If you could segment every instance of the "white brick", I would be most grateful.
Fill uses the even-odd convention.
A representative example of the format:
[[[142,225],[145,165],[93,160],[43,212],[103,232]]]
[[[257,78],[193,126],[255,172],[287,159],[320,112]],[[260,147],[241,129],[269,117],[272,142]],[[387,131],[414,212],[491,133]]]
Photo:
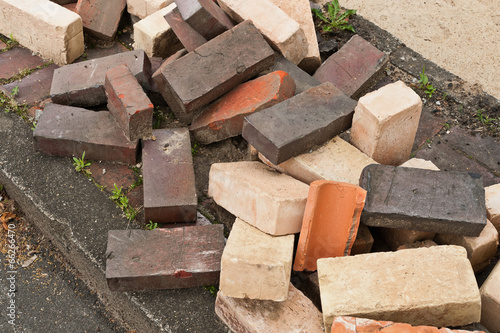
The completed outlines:
[[[161,9],[166,7],[175,1],[173,0],[127,0],[127,11],[131,14],[143,19],[148,16],[153,14]]]
[[[410,88],[405,85],[401,80],[383,87],[360,98],[354,112],[350,141],[355,146],[379,163],[396,166],[408,161],[418,126],[422,107],[422,102],[419,96]]]
[[[232,163],[217,163],[212,165],[209,174],[209,189],[208,194],[214,198],[215,202],[236,216],[265,232],[274,235],[282,235],[300,232],[308,194],[309,186],[287,175],[281,174],[259,162],[236,162]]]
[[[485,188],[485,196],[487,213],[488,219],[492,222],[496,229],[500,232],[500,184],[496,184],[486,187]]]
[[[430,161],[422,159],[417,158],[413,158],[400,165],[402,167],[420,168],[421,169],[434,170],[438,171],[440,170],[435,164]]]
[[[290,280],[293,252],[294,236],[290,235],[274,237],[267,234],[237,218],[233,226],[223,253],[221,261],[220,292],[223,296],[238,298],[245,298],[265,300],[282,301],[287,300]]]
[[[496,264],[496,265],[482,286],[480,290],[481,294],[482,308],[481,319],[481,324],[485,326],[489,331],[494,332],[500,332],[500,262]]]
[[[278,50],[285,58],[298,65],[308,53],[308,48],[307,39],[304,32],[299,24],[278,7],[268,0],[254,0],[250,1],[244,0],[218,0],[219,5],[233,20],[239,23],[246,20],[251,20],[253,23],[265,37],[274,49]]]
[[[12,33],[13,37],[22,45],[35,52],[38,52],[43,58],[52,60],[57,64],[62,65],[73,62],[78,57],[83,54],[84,50],[83,23],[79,15],[67,9],[48,0],[0,0],[0,33],[8,36]]]
[[[333,316],[352,316],[407,323],[414,325],[445,326],[459,326],[480,321],[481,301],[475,276],[464,248],[456,246],[434,246],[436,247],[402,250],[395,252],[383,252],[344,257],[319,259],[317,260],[322,307],[326,331],[330,333]]]

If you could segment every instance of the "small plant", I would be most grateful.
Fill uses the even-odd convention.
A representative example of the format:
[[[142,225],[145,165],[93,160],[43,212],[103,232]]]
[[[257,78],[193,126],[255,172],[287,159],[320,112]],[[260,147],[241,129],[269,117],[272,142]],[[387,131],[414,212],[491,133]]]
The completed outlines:
[[[12,111],[22,116],[25,112],[27,108],[26,104],[21,104],[16,101],[15,98],[19,93],[19,87],[17,86],[12,89],[12,90],[9,95],[3,92],[0,92],[0,107],[4,107],[5,112],[8,113]]]
[[[208,285],[204,286],[204,289],[208,291],[211,295],[215,297],[217,296],[218,288],[216,286],[212,285]]]
[[[112,196],[110,197],[117,205],[123,212],[125,216],[129,221],[135,218],[138,212],[129,204],[129,200],[126,196],[122,191],[122,187],[118,187],[115,182],[114,187],[112,191]]]
[[[10,33],[9,38],[9,40],[5,43],[8,45],[13,45],[18,44],[18,41],[14,38],[12,33]]]
[[[197,154],[199,151],[199,144],[195,142],[194,142],[191,148],[191,151],[193,156]]]
[[[420,84],[419,88],[424,89],[424,92],[429,96],[427,97],[431,98],[433,94],[436,90],[436,88],[434,88],[432,84],[429,83],[429,81],[428,77],[425,73],[425,66],[424,66],[422,71],[420,74],[420,78],[418,82],[420,83]]]
[[[88,162],[86,163],[84,159],[85,155],[85,150],[82,155],[81,159],[74,157],[73,158],[73,165],[75,166],[75,170],[78,172],[81,172],[86,175],[89,176],[91,175],[91,171],[87,169],[91,164],[92,163]]]
[[[315,16],[324,22],[323,29],[324,32],[330,32],[334,30],[348,30],[354,33],[356,32],[352,25],[348,24],[349,18],[350,16],[355,14],[358,10],[347,9],[346,11],[342,11],[339,4],[338,0],[334,0],[327,4],[327,13],[325,16],[320,10],[316,9],[311,9]]]
[[[485,114],[483,109],[478,109],[480,110],[477,110],[474,116],[477,119],[486,127],[493,127],[493,129],[496,124],[500,124],[500,117],[498,118],[492,118]],[[497,128],[500,129],[500,126]]]
[[[149,230],[153,230],[157,228],[158,224],[159,223],[153,222],[150,220],[146,225],[146,229]]]

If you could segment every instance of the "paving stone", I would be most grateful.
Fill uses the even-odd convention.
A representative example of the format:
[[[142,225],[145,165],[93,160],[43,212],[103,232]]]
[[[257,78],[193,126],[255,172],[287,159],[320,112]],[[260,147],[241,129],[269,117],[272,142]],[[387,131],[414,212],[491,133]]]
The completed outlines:
[[[485,188],[485,200],[487,212],[487,216],[488,218],[500,233],[500,184],[494,184],[496,185],[489,186]]]
[[[134,31],[134,42],[133,46],[135,50],[143,49],[149,57],[158,57],[167,58],[184,47],[174,32],[164,18],[165,15],[172,11],[176,7],[175,3],[171,3],[170,5],[146,17],[133,25]]]
[[[317,86],[267,109],[245,117],[242,136],[273,164],[277,165],[312,148],[316,145],[322,144],[350,127],[353,113],[356,102],[348,97],[330,83],[326,83]],[[310,112],[311,108],[315,112]],[[283,121],[286,117],[287,121]]]
[[[226,31],[234,27],[233,23],[223,10],[212,0],[175,0],[182,17],[190,26],[207,40],[209,40]]]
[[[374,239],[368,227],[361,223],[360,222],[356,238],[352,247],[351,251],[351,255],[354,255],[366,253],[370,253],[374,242]]]
[[[380,51],[358,35],[354,35],[342,48],[327,59],[318,69],[313,76],[321,82],[330,82],[335,85],[347,95],[357,99],[363,95],[378,79],[385,68],[389,61],[389,57],[384,53]]]
[[[152,14],[166,7],[175,1],[173,0],[127,0],[127,12],[142,19],[143,19]]]
[[[298,23],[289,16],[281,9],[270,1],[266,0],[255,0],[251,1],[239,0],[218,0],[218,3],[225,12],[235,21],[239,23],[245,20],[250,20],[259,30],[273,48],[279,52],[286,58],[295,64],[299,64],[304,59],[308,53],[308,43],[307,38],[303,30]]]
[[[293,270],[298,271],[306,270],[311,271],[317,271],[316,261],[321,258],[344,256],[349,255],[358,231],[360,217],[365,201],[366,191],[358,186],[347,183],[321,180],[311,183],[300,234]]]
[[[153,135],[157,140],[143,141],[142,157],[143,161],[144,196],[144,206],[145,220],[159,223],[180,222],[192,222],[196,220],[197,196],[195,186],[195,179],[189,133],[188,128],[179,128],[175,129],[168,129],[154,130]]]
[[[284,332],[310,332],[323,333],[323,327],[321,314],[311,301],[290,283],[289,290],[288,299],[282,302],[232,298],[224,296],[219,292],[215,304],[215,311],[218,316],[228,327],[231,331],[238,332],[257,332],[275,333]]]
[[[108,108],[128,138],[132,141],[144,138],[150,138],[152,134],[152,123],[154,106],[149,99],[134,75],[126,65],[121,65],[108,70],[105,75],[105,89],[108,100]]]
[[[414,151],[425,144],[427,144],[430,139],[434,138],[445,125],[447,120],[437,116],[431,113],[429,108],[423,105],[418,127],[413,144],[412,151]]]
[[[204,110],[193,121],[189,129],[199,143],[206,144],[223,140],[234,136],[241,135],[244,117],[277,104],[293,96],[295,88],[295,84],[290,75],[283,71],[276,71],[250,81],[243,83],[224,95],[218,100]]]
[[[416,158],[412,158],[400,165],[401,167],[416,168],[439,171],[439,169],[435,164],[430,161],[422,159]]]
[[[456,245],[464,247],[466,249],[468,257],[475,272],[479,272],[488,266],[491,258],[495,256],[499,242],[499,237],[498,232],[494,226],[489,220],[478,237],[471,237],[459,235],[443,234],[438,234],[435,239],[436,243],[443,245]]]
[[[76,12],[82,19],[84,28],[86,32],[101,39],[112,40],[116,34],[121,17],[126,6],[126,0],[108,0],[104,1],[98,0],[78,0],[76,8]]]
[[[44,61],[40,57],[33,55],[29,49],[20,47],[16,47],[5,52],[0,53],[0,79],[7,79],[19,73],[20,71],[28,69],[29,70],[33,69],[44,64]]]
[[[376,163],[375,161],[338,136],[336,136],[324,145],[313,151],[309,152],[293,157],[277,166],[272,164],[261,153],[259,156],[263,162],[283,173],[287,174],[305,183],[309,184],[316,180],[330,180],[355,184],[359,184],[359,180],[361,173],[365,166]]]
[[[265,232],[274,235],[282,235],[300,232],[309,189],[308,185],[296,180],[289,176],[281,174],[259,162],[251,162],[244,161],[229,163],[216,163],[211,166],[209,177],[209,186],[208,195],[214,198],[215,202],[237,217]]]
[[[387,228],[381,227],[377,229],[377,233],[389,247],[393,251],[397,250],[399,247],[413,243],[419,241],[432,240],[436,236],[435,232],[412,230],[393,228]]]
[[[208,285],[217,284],[219,279],[221,258],[224,247],[223,225],[204,226],[147,230],[109,230],[108,235],[108,243],[106,253],[106,277],[109,288],[114,291],[133,291],[186,288]]]
[[[482,310],[481,317],[481,324],[485,326],[489,330],[492,332],[496,332],[500,331],[500,316],[498,315],[500,312],[500,263],[497,263],[485,282],[481,287],[480,291],[481,293]]]
[[[178,119],[184,123],[190,123],[193,118],[193,112],[219,97],[233,88],[237,85],[254,76],[261,71],[272,65],[274,54],[259,32],[251,22],[244,22],[204,44],[197,49],[163,68],[161,73],[165,78],[165,88],[160,92]]]
[[[476,280],[464,248],[456,246],[437,246],[429,248],[410,249],[393,252],[384,252],[342,257],[318,259],[318,271],[325,330],[330,333],[334,316],[352,316],[407,323],[412,325],[447,326],[458,326],[480,321],[481,301]]]
[[[400,165],[409,159],[415,137],[422,108],[422,102],[419,96],[410,88],[405,85],[401,80],[383,87],[360,98],[353,116],[350,140],[351,143],[379,163],[391,165]]]
[[[234,223],[221,259],[221,270],[219,292],[221,296],[237,298],[268,300],[280,302],[288,299],[292,263],[294,235],[272,236],[265,233],[237,218]]]
[[[53,104],[47,104],[39,120],[34,133],[35,149],[49,155],[56,156],[72,156],[81,157],[84,151],[86,160],[117,161],[130,164],[135,164],[136,160],[138,141],[132,142],[128,140],[110,113],[106,111],[97,112],[75,107]]]
[[[80,106],[86,107],[104,104],[107,102],[104,86],[105,80],[105,74],[109,69],[123,64],[127,65],[144,89],[150,89],[151,77],[151,67],[149,59],[142,49],[118,54],[96,59],[82,62],[65,66],[55,70],[50,93],[53,102],[58,104]]]
[[[475,174],[439,171],[411,168],[396,167],[384,165],[369,165],[363,171],[359,185],[368,191],[365,207],[361,218],[362,222],[369,226],[385,227],[454,234],[469,236],[479,236],[486,223],[486,212],[483,186],[481,177]]]
[[[82,20],[77,14],[61,6],[50,1],[30,0],[19,1],[17,0],[0,0],[0,33],[9,36],[12,32],[14,38],[22,45],[35,52],[39,53],[43,58],[52,60],[57,64],[62,65],[73,62],[77,58],[84,52],[84,42]]]
[[[111,195],[115,184],[119,188],[127,189],[136,182],[137,178],[134,172],[129,165],[107,162],[93,161],[89,168],[95,181],[102,186],[105,187],[105,191]]]
[[[29,105],[42,100],[50,96],[50,89],[54,71],[60,66],[53,64],[36,71],[25,77],[20,81],[15,81],[1,87],[0,90],[10,95],[15,86],[19,88],[19,92],[14,99],[19,103],[25,103]]]
[[[194,51],[198,47],[202,45],[208,41],[187,23],[183,20],[179,12],[178,8],[174,8],[171,12],[167,13],[164,17],[167,22],[178,38],[184,47],[188,52]]]

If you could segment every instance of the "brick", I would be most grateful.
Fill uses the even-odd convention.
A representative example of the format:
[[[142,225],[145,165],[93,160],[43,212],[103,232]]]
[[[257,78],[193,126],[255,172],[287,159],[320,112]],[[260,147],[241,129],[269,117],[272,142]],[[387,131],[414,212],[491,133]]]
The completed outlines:
[[[126,52],[130,50],[117,40],[114,40],[109,48],[104,48],[96,47],[92,49],[88,48],[85,50],[85,54],[78,58],[74,63],[95,59]]]
[[[234,27],[233,23],[223,10],[212,0],[175,0],[182,17],[191,27],[205,38],[209,40],[226,31]]]
[[[326,333],[331,331],[333,316],[351,316],[406,323],[413,325],[446,326],[459,326],[479,321],[481,309],[481,301],[477,284],[473,271],[467,258],[465,249],[457,246],[438,246],[429,248],[410,249],[393,252],[384,252],[342,257],[318,259],[318,272],[325,329]]]
[[[318,271],[312,273],[306,272],[300,272],[296,273],[300,280],[299,288],[313,303],[318,309],[318,310],[322,311],[319,286]]]
[[[13,0],[0,0],[0,33],[9,36],[12,32],[15,39],[22,45],[35,52],[39,53],[43,58],[52,60],[57,64],[62,65],[70,63],[80,56],[84,51],[84,44],[82,20],[77,14],[48,0],[27,0],[23,1]]]
[[[84,151],[87,160],[117,161],[135,165],[136,160],[138,141],[131,142],[127,139],[111,114],[106,111],[97,112],[79,108],[54,104],[47,104],[39,120],[34,133],[35,149],[51,156],[72,156],[81,157]]]
[[[500,233],[500,184],[495,184],[485,188],[485,200],[487,212],[487,216],[488,218]]]
[[[303,216],[308,194],[308,186],[286,175],[280,174],[272,169],[258,162],[235,162],[231,163],[218,163],[212,164],[209,175],[209,186],[208,195],[214,198],[215,202],[237,217],[265,232],[274,235],[282,235],[300,232]]]
[[[372,252],[371,251],[374,241],[374,239],[368,227],[361,223],[360,222],[359,226],[356,239],[355,240],[351,250],[351,255],[355,255],[360,254]]]
[[[358,186],[346,183],[322,180],[311,183],[310,187],[293,268],[294,271],[317,271],[316,261],[321,258],[344,256],[349,255],[358,231],[360,217],[365,203],[366,191]]]
[[[430,161],[422,159],[416,158],[412,158],[400,165],[401,167],[416,168],[439,171],[439,169],[435,164]]]
[[[78,0],[76,8],[76,12],[82,19],[84,28],[86,32],[101,39],[112,40],[116,34],[121,17],[126,6],[126,0],[108,0],[104,1],[100,0]]]
[[[196,51],[188,54],[163,68],[162,73],[166,81],[165,89],[160,92],[180,122],[189,123],[193,120],[193,112],[219,97],[241,83],[254,76],[261,71],[272,65],[274,54],[269,46],[251,22],[245,22],[220,35],[199,47]]]
[[[228,327],[232,332],[264,332],[268,333],[291,332],[308,332],[323,333],[323,327],[321,314],[308,298],[290,283],[288,299],[282,302],[267,301],[248,299],[240,299],[223,296],[219,291],[215,305],[215,311],[218,316]]]
[[[307,72],[313,74],[321,64],[321,61],[316,32],[309,1],[305,0],[288,1],[286,0],[271,0],[271,2],[277,6],[298,23],[304,32],[307,43],[307,53],[304,59],[300,62],[298,66]]]
[[[308,45],[306,36],[300,25],[277,6],[268,0],[255,0],[251,1],[239,0],[218,0],[219,5],[233,20],[239,23],[246,20],[250,20],[259,30],[274,49],[279,52],[286,58],[295,64],[299,64],[304,59],[308,52]]]
[[[246,117],[244,123],[242,136],[273,164],[279,164],[312,148],[316,145],[322,144],[350,127],[353,113],[356,102],[345,95],[330,83],[324,83],[280,103],[272,107]],[[314,112],[306,112],[314,108]],[[283,121],[286,117],[287,121]]]
[[[409,160],[422,108],[422,102],[419,96],[410,88],[405,85],[401,80],[383,87],[360,98],[353,117],[350,140],[351,143],[379,163],[391,165],[399,165]]]
[[[152,133],[152,122],[154,106],[133,74],[126,65],[121,65],[108,70],[105,75],[105,91],[108,98],[108,109],[115,118],[129,140],[134,141],[138,139],[151,137]]]
[[[108,286],[112,291],[135,291],[186,288],[217,284],[219,279],[221,258],[224,247],[223,225],[204,226],[147,230],[109,230],[108,235],[108,241],[106,253],[106,278]]]
[[[276,71],[250,81],[243,83],[224,95],[195,118],[190,126],[190,130],[198,142],[205,144],[223,140],[234,136],[241,135],[244,117],[277,104],[293,96],[295,88],[295,84],[291,76],[282,71]]]
[[[453,330],[446,328],[440,328],[428,326],[413,326],[403,323],[397,323],[389,321],[378,321],[370,319],[340,316],[333,318],[332,329],[331,333],[373,333],[377,332],[392,333],[402,332],[407,333],[483,333],[485,332],[474,330],[475,331],[465,330]]]
[[[4,42],[0,40],[0,50],[2,50],[8,46],[4,43]]]
[[[146,90],[150,90],[151,72],[151,67],[149,59],[143,50],[136,50],[73,64],[55,70],[50,93],[53,102],[59,104],[87,107],[99,105],[107,103],[107,99],[104,88],[105,78],[105,74],[109,69],[123,64],[127,65],[141,85]]]
[[[285,173],[307,184],[317,180],[331,180],[341,182],[345,182],[357,185],[362,171],[365,166],[376,163],[375,161],[338,136],[336,136],[324,145],[313,151],[309,152],[293,157],[277,166],[266,163],[266,158],[261,154],[258,156],[267,164],[276,168],[281,172]]]
[[[164,17],[167,22],[178,38],[184,47],[188,52],[194,51],[198,47],[202,45],[208,41],[187,23],[183,20],[179,12],[178,8],[174,8],[171,12],[167,13]]]
[[[354,35],[342,48],[327,59],[318,69],[313,76],[321,82],[330,82],[335,85],[347,95],[357,99],[371,87],[377,80],[385,68],[389,61],[389,57],[384,53],[380,51],[358,35]]]
[[[161,223],[178,222],[194,222],[196,218],[197,197],[196,192],[194,171],[189,133],[187,128],[179,128],[175,129],[168,129],[154,130],[153,135],[157,140],[143,141],[142,157],[143,161],[144,196],[144,208],[145,220]]]
[[[155,70],[152,75],[153,85],[152,90],[156,92],[163,91],[161,90],[165,89],[166,82],[165,78],[161,73],[164,67],[180,58],[188,53],[186,49],[181,49],[174,54],[165,59],[160,66],[160,67]]]
[[[76,7],[77,3],[76,2],[74,3],[70,3],[63,5],[63,7],[71,11],[76,13]]]
[[[8,79],[17,74],[21,71],[26,69],[30,70],[35,68],[44,64],[43,59],[37,56],[33,55],[29,49],[20,47],[16,47],[5,52],[0,53],[0,80]]]
[[[496,332],[500,331],[500,316],[498,315],[500,312],[500,263],[497,263],[485,282],[481,287],[480,291],[481,295],[482,308],[481,317],[481,324],[485,326],[489,330],[492,332]]]
[[[423,240],[421,241],[415,241],[411,243],[407,243],[397,248],[397,251],[406,249],[423,248],[427,248],[435,246],[438,246],[438,244],[431,240]]]
[[[393,228],[387,228],[381,227],[377,229],[377,233],[389,247],[390,249],[394,251],[400,247],[406,245],[411,244],[415,242],[428,240],[432,240],[436,236],[435,232],[412,230]]]
[[[395,167],[384,165],[369,165],[363,171],[359,184],[368,191],[365,207],[361,219],[366,225],[454,234],[469,236],[478,236],[486,224],[486,212],[483,186],[481,177],[476,174],[446,171],[439,171],[410,168]]]
[[[174,2],[170,4],[170,5],[146,17],[133,25],[134,31],[134,41],[133,48],[137,50],[142,48],[149,57],[158,57],[167,58],[184,47],[170,26],[163,17],[177,7]]]
[[[127,0],[127,11],[131,14],[143,19],[152,14],[166,7],[175,1],[173,0]]]
[[[459,235],[442,234],[438,234],[435,239],[438,244],[447,245],[455,245],[464,247],[466,249],[468,257],[475,272],[479,272],[488,266],[491,258],[495,256],[499,242],[498,232],[491,222],[487,220],[487,224],[478,237],[471,237]]]
[[[280,302],[288,299],[293,252],[294,235],[290,235],[274,237],[265,233],[237,218],[234,223],[223,253],[221,261],[221,270],[219,292],[221,296],[237,298],[268,300]]]

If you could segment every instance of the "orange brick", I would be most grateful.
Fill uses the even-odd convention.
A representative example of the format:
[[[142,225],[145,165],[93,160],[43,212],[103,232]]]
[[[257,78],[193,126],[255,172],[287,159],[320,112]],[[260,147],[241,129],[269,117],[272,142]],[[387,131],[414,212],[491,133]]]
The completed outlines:
[[[345,256],[349,255],[357,233],[360,217],[365,203],[366,191],[358,186],[347,183],[321,180],[311,183],[303,220],[296,256],[293,269],[297,271],[306,270],[313,271],[317,269],[316,260],[321,258]]]
[[[244,117],[253,113],[272,106],[280,102],[293,96],[295,91],[295,83],[291,76],[283,71],[276,71],[240,85],[229,92],[216,102],[210,106],[193,121],[190,130],[198,142],[206,144],[222,140],[242,134],[243,121]]]
[[[75,10],[81,17],[83,22],[83,26],[87,32],[99,38],[107,40],[112,40],[117,32],[119,22],[126,5],[126,0],[109,0],[105,1],[95,0],[78,0]]]

